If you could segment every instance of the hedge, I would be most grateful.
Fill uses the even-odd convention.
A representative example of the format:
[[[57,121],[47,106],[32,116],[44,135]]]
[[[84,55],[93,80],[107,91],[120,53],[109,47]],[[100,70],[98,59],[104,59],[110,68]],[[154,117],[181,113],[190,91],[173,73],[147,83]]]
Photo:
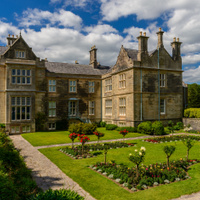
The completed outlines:
[[[184,112],[184,117],[189,118],[200,118],[200,108],[187,108],[189,109],[185,109]]]

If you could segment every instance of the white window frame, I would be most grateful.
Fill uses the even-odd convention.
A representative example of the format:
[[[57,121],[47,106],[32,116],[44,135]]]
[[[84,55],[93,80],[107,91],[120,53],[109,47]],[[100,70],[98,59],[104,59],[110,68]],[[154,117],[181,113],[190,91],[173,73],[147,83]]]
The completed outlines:
[[[105,115],[108,116],[112,116],[112,99],[109,99],[105,100]]]
[[[77,112],[77,101],[69,101],[69,116],[76,116]]]
[[[30,131],[30,126],[23,126],[22,128],[22,132],[25,133],[29,133]]]
[[[95,113],[95,101],[89,101],[89,115],[94,115]]]
[[[166,100],[164,99],[160,99],[160,113],[161,115],[166,114]]]
[[[56,92],[56,80],[49,80],[49,92]]]
[[[11,133],[20,133],[20,126],[11,126]]]
[[[126,122],[119,122],[119,127],[125,127],[126,126]]]
[[[56,117],[56,101],[49,101],[49,117]]]
[[[123,74],[119,74],[119,88],[121,89],[122,88],[126,88],[126,75],[124,72]]]
[[[126,99],[124,96],[123,98],[119,98],[119,116],[126,116]]]
[[[48,130],[56,130],[56,123],[50,123],[49,122],[48,127],[49,125]]]
[[[77,91],[77,81],[75,80],[69,80],[69,93],[76,93]]]
[[[165,85],[166,75],[161,73],[160,76],[160,87],[165,87],[166,83]]]
[[[112,90],[112,78],[108,78],[110,79],[105,80],[105,92],[113,91]]]
[[[18,121],[31,120],[31,97],[23,96],[11,96],[11,121]]]
[[[25,58],[26,56],[26,55],[25,51],[21,50],[16,50],[15,53],[15,57],[18,58]]]
[[[93,81],[89,81],[89,93],[94,93],[95,91],[95,82]]]
[[[31,80],[32,82],[31,75],[31,69],[19,69],[13,68],[11,71],[11,82],[12,84],[23,85],[31,85]]]

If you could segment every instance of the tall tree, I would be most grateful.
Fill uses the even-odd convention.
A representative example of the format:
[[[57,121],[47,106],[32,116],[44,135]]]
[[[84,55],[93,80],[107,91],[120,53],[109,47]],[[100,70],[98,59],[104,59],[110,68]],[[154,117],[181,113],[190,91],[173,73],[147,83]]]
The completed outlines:
[[[199,85],[195,83],[193,84],[189,84],[188,87],[188,108],[200,108],[200,85]]]

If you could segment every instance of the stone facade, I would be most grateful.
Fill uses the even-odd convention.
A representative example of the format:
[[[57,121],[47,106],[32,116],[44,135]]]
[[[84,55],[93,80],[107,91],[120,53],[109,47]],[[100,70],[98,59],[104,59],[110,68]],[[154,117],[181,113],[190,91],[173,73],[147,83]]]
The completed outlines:
[[[47,59],[43,60],[37,57],[21,36],[17,37],[12,36],[8,36],[8,45],[5,47],[0,47],[0,97],[1,101],[0,110],[1,114],[0,118],[0,122],[6,124],[6,128],[10,133],[35,132],[35,119],[38,113],[42,113],[45,117],[44,129],[55,130],[57,121],[65,120],[71,123],[83,121],[82,122],[104,121],[122,126],[135,126],[141,122],[148,120],[152,121],[159,120],[165,121],[172,120],[178,121],[182,119],[183,103],[182,70],[182,65],[180,51],[181,41],[175,39],[171,44],[172,48],[172,57],[165,49],[163,43],[163,31],[160,29],[157,34],[158,36],[158,47],[153,51],[148,53],[148,38],[145,33],[138,36],[138,50],[128,49],[122,46],[115,65],[111,68],[106,66],[101,66],[97,61],[97,49],[94,45],[90,51],[90,58],[89,65],[81,65],[76,60],[75,64],[48,62]]]

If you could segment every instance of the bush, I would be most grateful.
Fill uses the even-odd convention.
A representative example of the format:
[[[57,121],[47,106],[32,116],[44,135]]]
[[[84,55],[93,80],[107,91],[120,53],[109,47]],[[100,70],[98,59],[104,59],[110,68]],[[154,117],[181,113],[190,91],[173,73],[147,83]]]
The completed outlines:
[[[106,122],[101,121],[100,123],[100,127],[105,127],[106,126]]]
[[[184,128],[184,124],[181,122],[177,122],[177,124],[176,124],[179,128],[179,130]]]
[[[184,117],[189,118],[200,118],[200,108],[187,108],[189,109],[185,109],[184,112]]]
[[[114,124],[106,124],[105,128],[106,126],[106,130],[115,130],[118,126]]]
[[[128,132],[135,133],[137,132],[137,128],[135,127],[130,127],[132,126],[128,127],[119,127],[115,129],[118,131],[120,131],[126,129]]]
[[[87,123],[89,124],[86,123],[84,124],[83,124],[82,128],[83,126],[82,132],[83,134],[88,135],[93,135],[93,133],[96,129],[97,128],[96,124],[91,124]]]
[[[139,133],[152,135],[153,134],[152,127],[152,123],[148,121],[147,122],[143,122],[139,124],[137,130]]]
[[[69,190],[62,189],[58,190],[54,190],[50,189],[44,192],[42,192],[38,194],[34,197],[30,198],[30,200],[84,200],[84,198],[76,193],[76,192]]]
[[[152,129],[154,134],[157,135],[164,135],[165,134],[164,129],[164,127],[162,123],[158,121],[155,121],[152,125]]]
[[[56,130],[66,130],[68,127],[68,120],[66,119],[62,119],[57,121],[56,122]]]

